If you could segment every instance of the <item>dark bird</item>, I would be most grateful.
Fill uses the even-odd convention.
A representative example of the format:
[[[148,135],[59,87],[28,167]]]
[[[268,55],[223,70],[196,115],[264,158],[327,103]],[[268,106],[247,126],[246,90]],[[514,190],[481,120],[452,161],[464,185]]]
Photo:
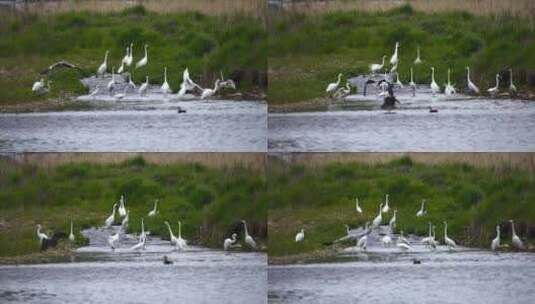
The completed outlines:
[[[365,83],[363,92],[363,96],[366,96],[367,94],[367,87],[370,83],[371,84],[375,83],[375,81],[371,79],[368,79]]]
[[[62,239],[67,238],[67,234],[63,232],[55,232],[51,238],[47,238],[42,240],[41,243],[41,251],[44,251],[50,249],[48,248],[53,248],[57,246],[59,240]]]
[[[166,265],[173,264],[173,262],[165,255],[163,258],[163,263]]]

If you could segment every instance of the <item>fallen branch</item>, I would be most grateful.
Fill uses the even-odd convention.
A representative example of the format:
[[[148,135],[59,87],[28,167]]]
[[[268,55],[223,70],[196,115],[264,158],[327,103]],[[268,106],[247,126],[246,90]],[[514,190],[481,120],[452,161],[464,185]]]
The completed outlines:
[[[41,72],[41,74],[47,74],[47,75],[55,69],[59,67],[63,67],[75,69],[80,70],[78,71],[83,72],[83,70],[77,66],[66,61],[62,60],[51,65],[46,69]]]

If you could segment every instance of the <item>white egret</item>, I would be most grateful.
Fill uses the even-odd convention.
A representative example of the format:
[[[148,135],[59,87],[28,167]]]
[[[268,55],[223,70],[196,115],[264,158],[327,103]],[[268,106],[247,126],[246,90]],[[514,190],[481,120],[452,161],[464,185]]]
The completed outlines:
[[[337,89],[341,81],[341,77],[344,75],[341,73],[338,74],[337,82],[331,83],[326,87],[326,93],[331,94]]]
[[[220,72],[220,85],[219,83],[220,88],[227,88],[235,90],[236,88],[236,86],[233,80],[231,79],[229,79],[225,80],[223,74],[221,70]]]
[[[130,55],[129,48],[127,45],[126,49],[126,53],[121,62],[121,66],[124,67],[124,64],[126,64],[128,60]]]
[[[366,251],[367,247],[367,241],[368,239],[367,234],[364,234],[363,236],[358,239],[356,246],[360,248],[361,250]],[[366,223],[365,230],[368,231],[368,223]]]
[[[396,220],[397,214],[397,209],[394,209],[392,218],[391,219],[390,218],[389,225],[392,231],[395,227],[396,223],[397,218]]]
[[[396,64],[392,66],[390,70],[390,73],[393,74],[397,71],[398,65],[399,64]]]
[[[380,203],[379,207],[378,214],[372,222],[372,226],[371,224],[372,229],[377,228],[378,228],[382,221],[382,211],[383,203]]]
[[[398,72],[395,73],[396,77],[396,86],[397,84],[400,88],[404,88],[404,86],[400,79],[399,74]]]
[[[34,82],[34,83],[32,87],[32,91],[35,92],[39,92],[44,89],[45,85],[45,83],[44,78],[42,78],[38,81]]]
[[[381,241],[384,247],[390,247],[392,243],[392,238],[388,235],[386,235],[381,238]]]
[[[207,88],[203,89],[201,95],[201,99],[206,99],[209,97],[213,96],[219,89],[219,84],[220,80],[218,79],[216,79],[213,89],[209,88]]]
[[[163,223],[168,227],[170,238],[171,245],[175,245],[176,247],[177,242],[177,238],[175,237],[171,228],[168,222],[166,221]]]
[[[410,80],[409,85],[411,88],[413,97],[415,96],[416,90],[416,83],[414,82],[413,73],[413,69],[411,66],[410,71]]]
[[[300,232],[296,234],[295,238],[295,242],[301,242],[303,241],[305,237],[304,228],[302,228]]]
[[[349,232],[351,231],[349,226],[347,224],[343,225],[346,227],[346,232],[347,236],[350,236],[351,233]]]
[[[418,44],[417,49],[417,56],[415,60],[414,59],[414,64],[417,65],[422,63],[422,61],[420,55],[420,47]]]
[[[154,207],[153,208],[148,214],[149,217],[152,217],[156,215],[157,213],[158,215],[158,211],[157,209],[158,205],[158,201],[160,200],[156,199],[154,203]]]
[[[126,215],[123,220],[121,224],[121,226],[124,228],[122,229],[127,229],[129,220],[129,211],[130,213],[129,209],[126,213]]]
[[[71,218],[70,225],[70,233],[68,238],[70,242],[74,242],[75,240],[75,236],[73,232],[73,222]]]
[[[148,89],[149,83],[149,76],[146,76],[146,81],[139,87],[138,91],[139,95],[145,95]]]
[[[164,67],[164,81],[160,89],[162,93],[166,95],[172,92],[168,83],[167,78],[167,67]]]
[[[445,87],[445,91],[444,91],[447,96],[450,96],[456,94],[456,90],[454,86],[454,85],[451,84],[450,74],[452,70],[448,69],[447,78],[447,83]]]
[[[177,95],[182,98],[187,92],[192,90],[196,88],[203,89],[191,79],[189,75],[189,71],[187,67],[183,72],[183,80],[180,86],[180,89]]]
[[[139,236],[139,242],[143,241],[141,240],[147,237],[144,227],[144,218],[141,218],[141,232]]]
[[[244,224],[245,241],[247,245],[254,249],[256,249],[256,243],[252,237],[248,233],[247,225],[245,220],[242,220],[243,226]]]
[[[515,93],[516,95],[517,89],[513,82],[513,70],[511,69],[509,69],[510,75],[510,84],[509,89],[510,93],[514,95]]]
[[[476,94],[479,94],[480,92],[479,88],[471,81],[470,72],[470,67],[467,66],[466,68],[467,72],[467,83],[469,90]]]
[[[393,65],[397,65],[397,64],[399,61],[398,54],[399,42],[396,42],[395,46],[395,50],[393,55],[392,56],[390,60],[390,64]]]
[[[113,206],[112,210],[112,214],[105,220],[105,227],[109,228],[114,223],[115,217],[115,211],[117,206],[116,202]]]
[[[176,245],[178,250],[182,251],[187,249],[187,240],[183,239],[181,235],[181,221],[178,221],[179,228],[178,229],[178,234],[177,241]]]
[[[335,93],[334,92],[333,97],[342,99],[343,98],[347,96],[351,93],[351,87],[348,81],[345,86],[346,87],[341,87],[337,89]]]
[[[132,79],[132,77],[130,73],[128,76],[129,80],[128,78],[128,86],[132,88],[134,91],[136,88],[136,86]]]
[[[126,66],[131,66],[131,65],[133,61],[133,43],[131,43],[130,46],[129,51],[129,55],[125,62]]]
[[[432,241],[433,237],[432,234],[432,224],[430,221],[428,224],[428,237],[426,237],[421,240],[422,244],[429,245]]]
[[[131,250],[138,250],[145,249],[146,245],[146,238],[142,238],[144,239],[141,239],[138,243],[131,247]]]
[[[116,248],[116,243],[119,239],[119,233],[117,233],[108,237],[108,243],[109,245],[113,252]]]
[[[98,86],[91,92],[90,92],[89,96],[94,98],[100,91],[100,89]]]
[[[495,252],[496,251],[497,251],[500,246],[500,227],[498,224],[496,227],[496,238],[493,239],[491,243],[491,250]]]
[[[143,58],[137,62],[135,67],[136,69],[145,66],[148,62],[148,52],[147,50],[148,46],[146,43],[144,47],[145,53],[145,54]]]
[[[436,83],[434,75],[435,75],[435,68],[433,67],[431,67],[432,73],[432,80],[430,86],[430,87],[432,91],[433,96],[435,96],[440,90],[440,86]]]
[[[488,89],[489,94],[493,95],[494,96],[499,93],[499,82],[500,78],[499,74],[496,74],[496,86]]]
[[[107,62],[109,51],[107,50],[105,54],[105,57],[103,62],[99,67],[97,70],[97,75],[99,75],[101,76],[106,72],[107,68]]]
[[[45,233],[41,232],[42,226],[39,224],[38,223],[36,233],[40,243],[42,246],[43,241],[48,239],[49,238]]]
[[[385,203],[383,209],[382,207],[382,212],[384,213],[388,213],[390,209],[389,204],[389,194],[386,194],[385,197]]]
[[[363,212],[359,204],[359,200],[357,196],[355,200],[356,202],[355,208],[358,213],[362,213]]]
[[[380,64],[371,64],[369,67],[370,71],[374,74],[383,69],[385,62],[386,55],[385,54],[382,58],[382,63]]]
[[[456,245],[455,241],[448,237],[447,232],[447,223],[448,222],[444,221],[444,241],[446,245],[450,250],[456,247]]]
[[[108,82],[107,87],[109,93],[111,94],[113,91],[115,87],[116,82],[115,79],[114,69],[112,66],[112,77],[110,81]]]
[[[237,240],[237,234],[235,233],[233,233],[231,237],[232,238],[227,238],[224,240],[223,247],[225,251],[227,251],[231,249],[236,242]]]
[[[404,236],[404,232],[402,231],[404,230],[400,231],[400,234],[397,239],[397,243],[404,243],[408,245],[409,243],[409,242]]]
[[[403,251],[407,251],[412,250],[412,247],[408,244],[404,242],[397,242],[396,245],[399,249]]]
[[[126,211],[125,204],[124,195],[121,195],[119,205],[118,211],[121,218],[122,217],[126,216]]]
[[[512,243],[515,248],[520,249],[524,249],[524,245],[520,238],[518,236],[515,231],[514,223],[512,219],[510,221],[512,229]]]
[[[420,209],[416,214],[417,217],[421,217],[425,215],[426,215],[427,211],[426,213],[425,206],[426,200],[424,200],[426,199],[422,200],[421,204],[421,208]]]

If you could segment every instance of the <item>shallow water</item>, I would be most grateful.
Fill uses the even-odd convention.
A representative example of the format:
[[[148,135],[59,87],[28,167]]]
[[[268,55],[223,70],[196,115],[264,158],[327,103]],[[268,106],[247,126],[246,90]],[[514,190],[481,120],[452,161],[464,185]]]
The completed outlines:
[[[326,152],[330,151],[349,152],[379,151],[383,152],[424,151],[430,152],[517,151],[535,151],[535,102],[524,101],[476,99],[463,96],[448,99],[443,96],[434,97],[424,92],[412,97],[408,94],[401,94],[397,97],[401,102],[400,108],[393,111],[380,110],[381,100],[373,94],[367,97],[359,96],[350,96],[346,102],[341,105],[327,107],[323,111],[270,114],[268,120],[268,150],[275,152],[302,152],[307,151]],[[429,113],[429,106],[438,109],[438,113]]]
[[[116,230],[89,230],[85,234],[93,237],[89,246],[79,249],[71,263],[13,266],[0,266],[0,303],[265,303],[267,298],[266,254],[259,253],[225,252],[192,246],[186,252],[175,252],[169,242],[150,237],[146,250],[138,252],[129,249],[136,241],[134,236],[123,236],[118,249],[114,252],[104,245],[108,234]],[[173,261],[173,265],[164,265],[162,260],[165,254]]]
[[[532,303],[535,296],[535,255],[520,253],[505,253],[497,255],[483,251],[471,251],[451,252],[442,250],[434,253],[427,252],[376,254],[376,258],[366,258],[374,255],[362,253],[356,254],[351,262],[282,266],[272,266],[268,267],[269,303],[427,303],[471,303],[475,304],[504,303]],[[419,259],[422,264],[413,264],[413,258]]]
[[[266,104],[262,102],[240,101],[206,100],[208,101],[115,102],[99,103],[100,110],[12,114],[0,114],[0,152],[66,152],[79,151],[104,152],[135,151],[156,152],[160,151],[171,152],[264,152],[267,148],[267,121]],[[177,106],[185,109],[186,113],[177,114]]]

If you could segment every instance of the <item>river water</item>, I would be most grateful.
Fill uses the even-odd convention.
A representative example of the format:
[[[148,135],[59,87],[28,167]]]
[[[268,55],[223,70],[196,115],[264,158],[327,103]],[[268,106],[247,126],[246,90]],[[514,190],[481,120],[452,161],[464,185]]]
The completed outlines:
[[[397,97],[401,102],[399,108],[393,111],[380,110],[382,100],[374,96],[351,96],[345,103],[327,107],[321,111],[270,114],[268,120],[269,137],[268,142],[268,150],[274,152],[304,152],[308,151],[321,152],[402,152],[406,151],[421,152],[455,152],[494,151],[498,152],[513,151],[535,151],[535,102],[512,100],[493,100],[460,96],[449,98],[442,96],[433,97],[427,93],[418,93],[414,98],[407,94],[401,94]],[[429,106],[439,111],[436,113],[430,113]]]
[[[265,152],[267,148],[267,107],[264,102],[211,100],[196,101],[168,101],[104,102],[96,104],[98,109],[86,111],[75,111],[11,114],[0,114],[0,152],[124,152],[129,151],[160,152]],[[177,113],[178,107],[185,109],[186,113]]]
[[[487,250],[477,250],[459,247],[451,251],[441,245],[434,252],[419,244],[415,237],[407,237],[413,249],[405,253],[395,246],[385,248],[379,243],[378,238],[370,234],[367,252],[350,247],[343,250],[329,263],[279,266],[270,265],[268,269],[269,303],[394,303],[398,304],[429,303],[469,303],[473,304],[508,303],[532,304],[535,297],[535,254],[525,253],[503,253],[495,254]]]
[[[124,236],[118,249],[113,253],[104,243],[109,233],[105,231],[93,230],[88,232],[93,237],[89,246],[80,248],[70,262],[36,265],[0,266],[0,303],[265,303],[267,298],[267,259],[264,253],[226,252],[193,246],[184,252],[175,252],[169,242],[151,237],[145,251],[136,252],[129,249],[136,242],[133,236]],[[173,261],[173,265],[164,265],[162,259],[165,254]]]

